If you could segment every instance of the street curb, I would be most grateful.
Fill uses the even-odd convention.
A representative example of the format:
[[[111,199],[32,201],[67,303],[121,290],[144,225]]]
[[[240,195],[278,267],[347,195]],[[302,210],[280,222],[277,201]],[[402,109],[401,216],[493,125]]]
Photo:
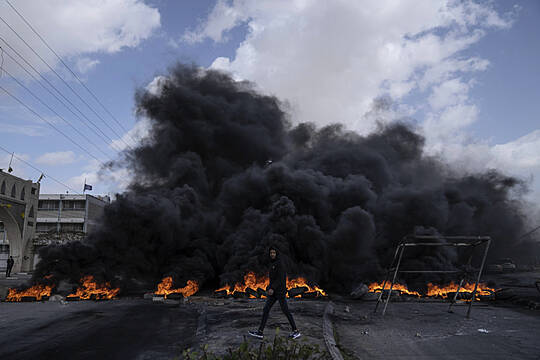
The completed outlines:
[[[343,360],[342,356],[339,349],[337,347],[335,339],[333,333],[333,326],[330,317],[334,310],[334,304],[330,301],[327,305],[323,317],[323,336],[327,347],[333,360]]]

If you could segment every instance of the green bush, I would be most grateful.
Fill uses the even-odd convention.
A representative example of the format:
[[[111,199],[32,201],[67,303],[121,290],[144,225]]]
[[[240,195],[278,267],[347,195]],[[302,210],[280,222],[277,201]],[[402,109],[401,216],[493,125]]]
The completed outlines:
[[[208,351],[208,345],[204,345],[200,352],[195,352],[190,349],[183,351],[183,358],[186,360],[285,360],[320,360],[329,358],[328,354],[324,351],[320,350],[318,345],[313,345],[307,344],[304,339],[301,343],[279,335],[278,329],[272,342],[261,341],[259,344],[250,344],[245,340],[236,348],[229,348],[225,354],[221,356],[216,355]]]

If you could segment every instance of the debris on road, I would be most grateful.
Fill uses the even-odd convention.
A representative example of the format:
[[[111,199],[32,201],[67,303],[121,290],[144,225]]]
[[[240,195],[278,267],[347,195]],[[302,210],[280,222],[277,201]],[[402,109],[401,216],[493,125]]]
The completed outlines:
[[[362,283],[358,285],[350,294],[353,299],[360,299],[364,297],[369,291],[369,289],[367,285],[363,283]]]

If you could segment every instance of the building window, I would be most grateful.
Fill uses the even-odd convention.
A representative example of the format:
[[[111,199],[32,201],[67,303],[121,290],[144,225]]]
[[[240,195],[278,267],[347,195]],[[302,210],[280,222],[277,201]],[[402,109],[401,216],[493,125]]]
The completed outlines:
[[[59,201],[57,200],[41,200],[39,201],[38,202],[38,210],[58,210],[59,208]]]
[[[83,230],[83,223],[61,223],[61,232],[82,232]]]
[[[36,194],[37,189],[33,187],[31,189],[31,194],[34,195]]]
[[[66,210],[85,210],[85,201],[83,200],[64,200],[62,204],[62,208]]]
[[[0,188],[0,194],[5,195],[6,193],[6,184],[5,179],[2,183],[2,184]]]
[[[56,231],[57,229],[57,225],[54,223],[37,223],[36,226],[36,232],[45,232]]]
[[[34,218],[34,209],[32,205],[29,212],[29,218]]]
[[[21,196],[20,198],[21,200],[25,200],[25,188],[23,187],[21,192]]]
[[[11,192],[11,197],[15,198],[16,196],[16,184],[13,184]]]

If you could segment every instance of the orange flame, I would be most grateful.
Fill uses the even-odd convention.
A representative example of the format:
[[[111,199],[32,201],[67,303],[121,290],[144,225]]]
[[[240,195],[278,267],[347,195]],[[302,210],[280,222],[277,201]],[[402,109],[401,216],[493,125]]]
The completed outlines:
[[[243,283],[238,282],[231,288],[228,284],[214,291],[216,292],[221,291],[226,291],[228,296],[235,293],[233,292],[245,292],[249,288],[256,290],[259,288],[266,289],[269,285],[269,276],[262,276],[257,277],[256,273],[249,271],[244,277]],[[309,285],[305,278],[299,277],[300,278],[291,279],[287,278],[286,282],[287,290],[297,287],[305,287],[309,289],[305,292],[317,292],[317,296],[327,296],[325,292],[321,288],[314,286]],[[255,295],[249,294],[249,298],[255,298]],[[288,292],[285,296],[289,297]]]
[[[9,292],[5,301],[18,302],[22,301],[22,297],[29,296],[36,297],[36,300],[41,300],[43,296],[50,296],[53,286],[41,285],[35,285],[30,288],[25,290],[19,291],[10,287]]]
[[[448,293],[453,292],[457,292],[458,284],[451,282],[450,284],[445,286],[441,286],[430,283],[428,283],[428,289],[427,296],[432,297],[439,296],[443,298],[448,298]],[[477,296],[482,295],[489,295],[495,292],[495,289],[489,287],[483,283],[479,283],[476,292]],[[460,293],[468,293],[473,294],[475,284],[465,283],[460,289]]]
[[[165,299],[169,294],[176,293],[181,293],[185,297],[191,296],[196,293],[199,289],[199,285],[196,281],[190,280],[187,281],[187,285],[185,287],[177,289],[172,289],[173,281],[172,277],[169,276],[164,278],[160,284],[157,285],[158,289],[154,294],[160,295],[164,295]]]
[[[296,287],[307,287],[308,289],[307,293],[308,292],[317,292],[317,296],[327,296],[327,295],[324,290],[323,290],[317,286],[310,286],[305,278],[301,277],[293,279],[289,280],[287,277],[287,290],[289,290]],[[287,296],[288,298],[288,293]]]
[[[452,282],[450,284],[443,286],[428,283],[428,288],[427,293],[423,296],[428,297],[441,297],[445,299],[449,297],[449,293],[456,293],[459,285]],[[393,290],[397,290],[403,293],[420,297],[423,295],[415,291],[408,290],[407,286],[397,283],[393,284]],[[489,295],[497,291],[483,283],[478,283],[477,296],[484,295]],[[474,283],[465,283],[460,289],[460,293],[468,293],[472,294],[474,290]],[[369,285],[369,292],[380,292],[382,289],[382,283],[378,283],[374,282]],[[384,285],[384,290],[390,290],[390,283],[388,282]]]
[[[415,296],[420,297],[421,295],[417,292],[408,290],[407,286],[398,283],[394,283],[392,290],[396,290],[406,294]],[[383,290],[382,283],[371,283],[369,286],[369,291],[372,292],[379,292]],[[391,283],[387,282],[386,283],[384,287],[384,290],[389,290],[390,288]]]
[[[248,272],[244,277],[244,283],[236,283],[232,289],[228,284],[215,291],[226,291],[228,296],[236,292],[245,292],[247,288],[252,288],[250,289],[256,290],[259,288],[266,289],[269,285],[269,279],[266,277],[257,277],[254,272]],[[250,294],[251,299],[256,297]]]
[[[70,294],[66,297],[78,297],[83,300],[90,299],[93,294],[96,299],[112,299],[120,292],[120,288],[110,289],[110,283],[98,284],[95,281],[93,276],[89,275],[82,278],[80,281],[83,285],[77,289],[77,290],[74,294]]]

